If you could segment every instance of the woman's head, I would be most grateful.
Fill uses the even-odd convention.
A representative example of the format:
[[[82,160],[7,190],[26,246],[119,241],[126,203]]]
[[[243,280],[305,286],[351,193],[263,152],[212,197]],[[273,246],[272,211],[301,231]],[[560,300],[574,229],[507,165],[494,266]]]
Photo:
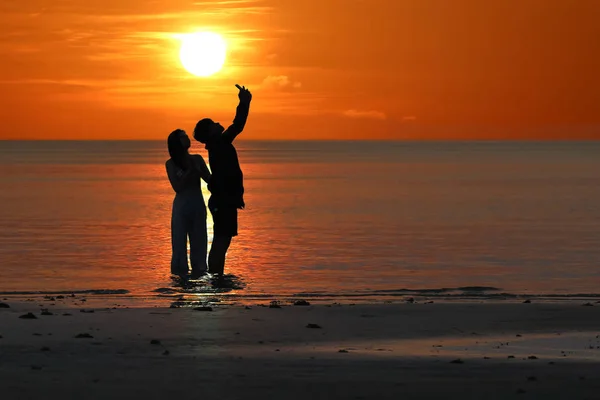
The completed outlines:
[[[168,140],[168,150],[171,158],[175,163],[178,166],[183,169],[187,169],[185,167],[184,158],[188,152],[191,144],[190,140],[185,131],[181,129],[176,129],[169,135]]]

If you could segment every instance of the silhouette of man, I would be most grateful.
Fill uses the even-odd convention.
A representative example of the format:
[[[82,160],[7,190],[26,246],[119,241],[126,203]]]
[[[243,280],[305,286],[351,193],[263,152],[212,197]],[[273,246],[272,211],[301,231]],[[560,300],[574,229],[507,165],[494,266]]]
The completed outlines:
[[[234,139],[243,131],[247,120],[250,104],[252,97],[250,91],[243,86],[235,85],[239,90],[239,102],[233,122],[225,131],[222,125],[209,118],[204,118],[197,123],[194,132],[194,138],[204,144],[207,149],[212,176],[208,186],[211,195],[208,202],[208,206],[213,218],[214,226],[213,225],[214,236],[208,259],[208,266],[209,272],[216,275],[219,280],[223,278],[226,254],[233,237],[238,235],[238,209],[244,209],[245,205],[243,197],[244,192],[243,177],[238,158],[237,152],[233,144]]]

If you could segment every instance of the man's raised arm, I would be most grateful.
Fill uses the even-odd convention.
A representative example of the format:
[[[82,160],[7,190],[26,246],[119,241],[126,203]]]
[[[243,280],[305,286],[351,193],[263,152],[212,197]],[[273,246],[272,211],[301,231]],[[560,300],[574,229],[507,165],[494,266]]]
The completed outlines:
[[[232,142],[236,138],[238,134],[242,132],[245,126],[248,117],[249,111],[250,103],[252,99],[252,95],[249,90],[242,86],[236,85],[239,90],[238,96],[239,98],[239,103],[236,109],[236,114],[232,124],[227,129],[223,134],[224,138],[225,138]]]

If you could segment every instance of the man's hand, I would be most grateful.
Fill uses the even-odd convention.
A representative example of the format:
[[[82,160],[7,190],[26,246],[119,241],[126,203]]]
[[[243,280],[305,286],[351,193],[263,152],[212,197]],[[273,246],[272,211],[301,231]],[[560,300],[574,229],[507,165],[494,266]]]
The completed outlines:
[[[249,90],[242,86],[237,84],[235,85],[239,90],[238,96],[240,101],[236,108],[236,114],[232,124],[224,131],[221,137],[228,142],[232,143],[237,136],[242,132],[245,126],[248,116],[252,95]]]
[[[238,97],[239,97],[240,102],[244,102],[248,103],[252,100],[252,95],[250,91],[244,86],[240,86],[239,84],[234,85],[239,89]]]

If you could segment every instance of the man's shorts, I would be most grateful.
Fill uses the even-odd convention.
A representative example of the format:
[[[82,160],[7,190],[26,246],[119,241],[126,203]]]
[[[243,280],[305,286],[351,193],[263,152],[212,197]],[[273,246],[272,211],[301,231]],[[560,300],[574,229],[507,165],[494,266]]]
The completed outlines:
[[[233,237],[238,235],[238,223],[237,219],[238,215],[238,211],[235,206],[219,204],[219,202],[215,201],[211,198],[208,205],[213,219],[213,231],[214,235]]]

